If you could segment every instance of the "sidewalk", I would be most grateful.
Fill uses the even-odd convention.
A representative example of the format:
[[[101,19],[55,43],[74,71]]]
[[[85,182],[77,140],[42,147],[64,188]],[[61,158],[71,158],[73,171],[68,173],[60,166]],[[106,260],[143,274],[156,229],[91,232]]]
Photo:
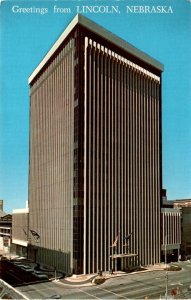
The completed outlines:
[[[12,253],[4,251],[5,250],[0,250],[0,256],[6,257],[7,259],[11,260],[12,259],[20,257],[17,255],[15,254],[17,253]]]
[[[168,268],[168,264],[166,265],[164,264],[166,263],[159,263],[161,264],[151,265],[147,267],[148,271],[162,270],[166,270],[165,269],[167,265]]]
[[[91,283],[93,279],[94,278],[98,275],[95,274],[90,274],[92,275],[72,275],[71,277],[67,277],[59,279],[59,282],[64,284],[67,285],[74,285],[76,286],[81,285],[79,286],[83,285],[88,286],[88,285],[92,285],[92,283]]]
[[[59,282],[66,285],[73,285],[80,286],[84,285],[85,286],[92,285],[92,281],[95,277],[99,277],[98,276],[97,274],[85,275],[81,274],[83,275],[72,275],[71,277],[67,277],[59,279]],[[149,266],[140,270],[130,272],[116,271],[112,273],[114,274],[109,274],[109,272],[103,272],[103,277],[106,280],[117,277],[132,275],[134,274],[147,272],[154,271],[160,271],[165,270],[165,264],[163,263],[155,265],[152,266]]]

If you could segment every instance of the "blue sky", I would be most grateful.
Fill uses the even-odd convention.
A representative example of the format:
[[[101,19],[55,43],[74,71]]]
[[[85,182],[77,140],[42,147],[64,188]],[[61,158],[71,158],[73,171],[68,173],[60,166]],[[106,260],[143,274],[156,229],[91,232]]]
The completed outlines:
[[[4,199],[4,210],[10,213],[13,208],[23,208],[28,197],[29,144],[29,100],[28,77],[52,45],[75,15],[77,5],[118,5],[121,13],[117,14],[84,14],[104,27],[150,55],[164,64],[163,83],[163,102],[162,107],[163,119],[163,186],[167,189],[168,199],[191,198],[191,156],[190,152],[191,138],[191,48],[191,3],[187,0],[117,0],[56,1],[52,0],[48,1],[16,1],[10,0],[2,3],[0,7],[0,106],[0,199]],[[125,5],[162,5],[171,6],[174,14],[126,14]],[[22,7],[48,7],[48,13],[43,15],[35,13],[13,13],[11,8],[15,5]],[[54,5],[71,8],[71,13],[65,14],[53,14]]]

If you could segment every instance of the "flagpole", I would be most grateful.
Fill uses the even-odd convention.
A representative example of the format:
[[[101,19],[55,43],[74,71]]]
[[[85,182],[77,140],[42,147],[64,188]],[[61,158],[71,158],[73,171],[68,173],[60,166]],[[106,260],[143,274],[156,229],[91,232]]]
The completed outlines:
[[[110,247],[112,248],[112,256],[111,254],[112,262],[112,273],[114,269],[114,249],[113,249],[115,246],[115,250],[116,249],[119,238],[119,234],[118,234],[115,239],[113,243]]]
[[[114,256],[113,258],[114,254],[114,247],[112,245],[112,273],[114,269]]]
[[[167,234],[165,237],[165,263],[166,275],[166,279],[165,294],[167,300],[168,297],[168,275],[167,260]]]

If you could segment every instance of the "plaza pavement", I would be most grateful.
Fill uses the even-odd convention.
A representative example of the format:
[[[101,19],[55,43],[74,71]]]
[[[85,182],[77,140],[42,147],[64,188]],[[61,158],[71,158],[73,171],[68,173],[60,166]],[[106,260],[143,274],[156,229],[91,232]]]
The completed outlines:
[[[60,277],[59,282],[65,285],[85,286],[92,286],[92,280],[96,277],[100,277],[100,276],[96,274],[93,274],[89,275],[73,275],[69,277],[61,278]],[[109,272],[103,272],[103,274],[102,278],[106,279],[104,280],[112,279],[116,277],[126,276],[133,275],[139,273],[141,273],[153,271],[160,271],[165,270],[166,265],[163,263],[159,264],[158,264],[146,267],[141,270],[136,270],[131,272],[127,272],[117,271],[113,272],[113,274],[109,274]]]

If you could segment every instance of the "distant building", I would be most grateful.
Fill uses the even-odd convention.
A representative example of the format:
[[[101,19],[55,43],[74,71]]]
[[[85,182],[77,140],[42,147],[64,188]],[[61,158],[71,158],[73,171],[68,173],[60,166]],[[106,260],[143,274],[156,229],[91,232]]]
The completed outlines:
[[[20,209],[14,209],[12,215],[12,243],[15,245],[16,249],[16,254],[22,256],[27,256],[28,250],[28,246],[29,234],[28,230],[29,230],[28,224],[28,220],[29,210],[27,206],[26,208]]]
[[[187,199],[167,200],[166,190],[163,189],[162,194],[162,210],[161,214],[162,222],[162,235],[161,233],[162,241],[162,253],[164,256],[164,250],[166,245],[165,242],[167,243],[168,254],[172,253],[177,256],[177,251],[181,255],[182,259],[189,257],[191,258],[191,199]]]
[[[191,258],[191,199],[176,199],[178,200],[174,200],[168,201],[174,204],[173,205],[173,206],[181,211],[182,218],[181,221],[181,231],[182,237],[181,248],[181,252],[182,258],[187,258],[187,257]]]
[[[162,207],[165,208],[173,208],[173,203],[170,201],[168,201],[167,196],[167,190],[166,189],[162,189]]]
[[[183,206],[181,210],[182,210],[182,221],[181,226],[182,236],[181,251],[182,255],[190,258],[191,260],[191,206]]]
[[[161,76],[163,69],[162,64],[83,16],[78,15],[72,21],[29,78],[30,90],[30,167],[29,190],[29,227],[39,236],[39,240],[31,239],[31,247],[38,248],[37,259],[45,264],[51,265],[68,272],[89,274],[113,268],[111,255],[113,250],[119,268],[122,259],[128,256],[137,257],[140,263],[144,265],[159,263],[161,252],[160,222],[161,204],[162,170],[161,105]]]
[[[0,200],[0,253],[2,254],[7,253],[10,251],[12,238],[12,215],[10,214],[6,214],[3,209],[3,200]]]
[[[5,216],[6,214],[6,212],[4,212],[3,208],[4,210],[3,206],[4,202],[1,198],[0,203],[0,218]]]
[[[169,202],[173,203],[173,206],[177,208],[187,207],[191,207],[191,199],[178,199],[176,200],[169,200]]]
[[[164,261],[165,257],[165,251],[169,258],[169,260],[173,260],[178,261],[180,253],[181,241],[181,213],[179,209],[171,207],[166,207],[166,204],[165,207],[161,207],[161,249],[162,261]]]

